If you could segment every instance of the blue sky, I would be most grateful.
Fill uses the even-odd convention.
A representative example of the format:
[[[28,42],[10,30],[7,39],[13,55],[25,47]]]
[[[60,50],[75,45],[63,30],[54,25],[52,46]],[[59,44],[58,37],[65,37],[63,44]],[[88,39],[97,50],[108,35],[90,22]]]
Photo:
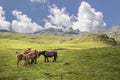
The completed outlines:
[[[109,29],[111,27],[115,25],[119,25],[120,23],[120,16],[119,18],[120,11],[119,6],[120,8],[119,2],[120,4],[120,0],[109,0],[111,1],[103,0],[0,0],[0,7],[2,7],[2,8],[1,12],[5,12],[2,17],[6,19],[3,22],[1,19],[1,23],[5,23],[5,26],[3,25],[0,25],[1,26],[2,26],[1,29],[5,29],[6,28],[2,28],[7,26],[7,28],[6,29],[13,27],[12,28],[13,31],[27,33],[33,32],[37,30],[41,30],[43,27],[47,28],[51,27],[56,28],[61,28],[68,29],[66,28],[71,27],[74,29],[78,29],[81,31],[89,31],[87,32],[98,30],[104,30],[105,28]],[[92,18],[86,17],[81,17],[86,15],[91,17]],[[24,29],[28,29],[30,31],[26,32],[25,32],[26,30]],[[86,2],[82,5],[80,4],[83,2]],[[8,26],[12,26],[9,28]],[[33,28],[33,26],[37,26]],[[40,29],[37,28],[40,27]],[[29,26],[31,27],[26,27]],[[80,24],[80,28],[79,26]],[[92,10],[93,9],[95,10]],[[97,18],[94,18],[95,17]],[[60,19],[61,18],[63,19]],[[93,21],[90,21],[91,20]],[[8,22],[5,22],[6,21]],[[103,27],[100,27],[101,26]]]

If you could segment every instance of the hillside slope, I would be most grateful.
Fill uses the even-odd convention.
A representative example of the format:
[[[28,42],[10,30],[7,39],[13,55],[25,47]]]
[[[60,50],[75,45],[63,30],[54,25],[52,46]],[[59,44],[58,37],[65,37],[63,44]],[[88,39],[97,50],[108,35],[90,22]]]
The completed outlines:
[[[0,45],[3,47],[0,47],[0,49],[4,48],[13,49],[25,49],[29,47],[36,49],[42,50],[49,49],[84,49],[91,48],[104,47],[113,45],[117,45],[116,44],[114,40],[110,40],[110,38],[105,36],[108,36],[106,35],[95,35],[97,34],[93,35],[94,34],[90,35],[83,35],[85,36],[77,35],[56,35],[52,34],[54,35],[44,34],[27,34],[11,33],[0,33]]]
[[[112,46],[111,43],[106,43],[106,41],[109,42],[109,37],[104,34],[102,35],[96,35],[96,34],[80,36],[82,35],[62,35],[36,34],[25,34],[11,33],[8,32],[4,33],[0,33],[0,80],[81,80],[119,80],[120,78],[120,62],[120,47],[118,46]],[[38,51],[45,50],[51,50],[55,49],[58,53],[58,57],[56,63],[52,62],[53,58],[49,58],[50,62],[48,63],[44,63],[44,57],[40,56],[37,61],[37,64],[33,64],[28,67],[27,68],[23,67],[23,61],[21,62],[19,67],[16,67],[16,51],[21,52],[23,52],[26,48],[30,47],[33,49],[37,49]]]
[[[120,37],[120,26],[114,26],[107,31],[108,36],[116,38]]]

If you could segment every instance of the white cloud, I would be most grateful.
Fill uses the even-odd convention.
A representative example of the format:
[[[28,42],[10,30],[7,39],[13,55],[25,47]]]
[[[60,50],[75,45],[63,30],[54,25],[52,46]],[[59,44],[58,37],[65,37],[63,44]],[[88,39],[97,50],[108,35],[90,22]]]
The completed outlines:
[[[12,28],[15,32],[26,33],[33,33],[41,30],[43,28],[36,23],[31,21],[33,20],[26,15],[22,14],[22,12],[15,10],[11,13],[16,17],[17,20],[13,20],[12,23]]]
[[[97,11],[93,8],[86,2],[82,2],[78,10],[77,18],[75,19],[78,21],[73,22],[73,29],[79,29],[81,31],[94,32],[101,31],[105,31],[106,29],[106,24],[103,20],[103,14],[102,13]]]
[[[45,28],[49,26],[50,27],[56,28],[60,28],[65,29],[71,26],[72,25],[71,22],[71,18],[67,12],[66,13],[65,8],[59,9],[54,3],[51,8],[51,5],[49,8],[50,15],[48,17],[48,21],[46,21]]]
[[[29,0],[32,2],[44,3],[48,2],[50,0]]]
[[[65,8],[59,9],[54,3],[52,6],[51,5],[49,9],[50,15],[49,15],[47,20],[44,21],[46,22],[44,26],[45,26],[45,28],[53,27],[54,28],[59,28],[64,29],[62,30],[69,29],[71,26],[74,30],[78,29],[83,32],[85,31],[88,32],[92,32],[105,31],[106,29],[106,24],[103,20],[103,14],[101,12],[97,11],[93,8],[88,3],[83,1],[79,7],[77,16],[72,15],[70,16],[68,12],[67,12]]]
[[[71,15],[67,12],[65,8],[60,8],[62,9],[58,8],[54,3],[52,6],[49,6],[49,12],[50,14],[46,17],[48,18],[44,20],[45,23],[44,28],[50,28],[50,27],[54,28],[61,29],[65,30],[70,28],[71,26],[74,29],[79,29],[79,30],[84,32],[85,31],[90,32],[105,31],[106,29],[106,24],[103,19],[103,14],[101,12],[97,11],[93,8],[92,9],[91,5],[86,2],[83,1],[79,7],[77,16]],[[43,28],[35,22],[33,22],[31,18],[30,18],[26,15],[24,14],[20,11],[15,10],[11,13],[17,18],[11,22],[13,23],[11,23],[7,21],[6,22],[5,16],[5,12],[1,6],[0,8],[0,29],[3,29],[10,30],[10,26],[12,25],[12,29],[16,32],[25,33],[33,33],[39,31]],[[31,2],[35,2],[44,3],[48,2],[50,0],[30,0]]]
[[[3,9],[0,5],[0,31],[1,29],[10,30],[10,22],[6,21],[5,15],[5,11],[3,11]]]
[[[49,22],[46,22],[44,26],[45,26],[45,29],[54,28],[61,29],[63,27],[58,27],[54,25]]]

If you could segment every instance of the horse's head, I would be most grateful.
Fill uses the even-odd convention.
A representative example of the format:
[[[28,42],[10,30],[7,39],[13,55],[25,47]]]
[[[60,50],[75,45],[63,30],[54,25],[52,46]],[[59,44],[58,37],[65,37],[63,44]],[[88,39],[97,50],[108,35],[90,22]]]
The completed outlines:
[[[22,59],[24,55],[22,53],[18,52],[16,52],[16,56],[18,59]]]
[[[20,53],[16,51],[16,54],[20,54]]]
[[[16,51],[17,64],[17,68],[19,66],[19,62],[22,60],[25,60],[25,54],[21,53]]]
[[[39,56],[44,55],[46,51],[39,51],[38,54]]]
[[[17,58],[20,54],[21,56],[21,53],[16,51],[16,56]]]

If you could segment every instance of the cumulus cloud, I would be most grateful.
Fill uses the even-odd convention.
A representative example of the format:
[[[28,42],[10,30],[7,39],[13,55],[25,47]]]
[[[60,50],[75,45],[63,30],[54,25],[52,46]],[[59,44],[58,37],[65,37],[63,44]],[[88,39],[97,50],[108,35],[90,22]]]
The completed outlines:
[[[51,27],[56,28],[58,28],[65,29],[69,27],[71,27],[72,23],[71,25],[71,18],[67,12],[66,12],[65,8],[59,9],[54,3],[53,5],[49,7],[50,16],[49,14],[48,19],[47,21],[46,19],[45,28]]]
[[[29,0],[32,2],[44,3],[48,2],[50,0]]]
[[[32,19],[28,17],[28,16],[23,14],[22,12],[15,10],[11,13],[16,17],[16,20],[13,20],[12,23],[12,28],[15,32],[26,33],[33,33],[41,30],[43,28],[41,26],[34,22],[32,22]]]
[[[6,21],[5,15],[5,11],[3,11],[3,9],[0,5],[0,30],[4,30],[2,29],[6,30],[10,30],[10,22]]]
[[[97,11],[93,8],[92,9],[91,5],[86,2],[82,2],[78,10],[78,15],[77,13],[76,21],[73,22],[73,29],[79,29],[81,31],[94,32],[101,31],[105,31],[106,29],[106,24],[103,20],[103,14],[101,12]]]
[[[58,8],[54,3],[52,6],[49,6],[49,13],[50,13],[47,17],[47,19],[44,19],[45,24],[44,25],[45,30],[47,28],[55,28],[64,30],[71,29],[71,26],[74,30],[78,29],[82,32],[86,31],[87,32],[92,32],[105,31],[106,29],[106,24],[103,19],[103,14],[101,12],[97,11],[93,8],[92,9],[91,5],[86,2],[82,1],[80,5],[78,11],[77,16],[71,15],[67,12],[65,8],[60,8],[62,9]],[[3,29],[10,30],[10,26],[12,25],[12,29],[16,32],[25,33],[33,33],[39,31],[43,29],[43,27],[42,27],[35,22],[33,22],[31,18],[30,18],[26,15],[24,14],[20,11],[15,10],[11,13],[15,16],[16,19],[11,22],[13,23],[11,23],[7,21],[6,22],[5,16],[5,12],[1,6],[0,9],[0,29]],[[44,3],[48,2],[50,0],[30,0],[31,2],[35,2]]]
[[[82,32],[92,32],[105,31],[106,29],[106,24],[103,20],[103,14],[101,12],[97,11],[93,8],[92,9],[91,5],[86,2],[83,1],[79,7],[77,16],[72,15],[70,16],[68,12],[67,12],[65,8],[60,9],[54,4],[51,6],[49,8],[50,15],[49,15],[47,20],[45,20],[45,28],[51,28],[49,27],[55,28],[59,28],[64,30],[68,29],[72,27],[74,30],[78,29]]]

